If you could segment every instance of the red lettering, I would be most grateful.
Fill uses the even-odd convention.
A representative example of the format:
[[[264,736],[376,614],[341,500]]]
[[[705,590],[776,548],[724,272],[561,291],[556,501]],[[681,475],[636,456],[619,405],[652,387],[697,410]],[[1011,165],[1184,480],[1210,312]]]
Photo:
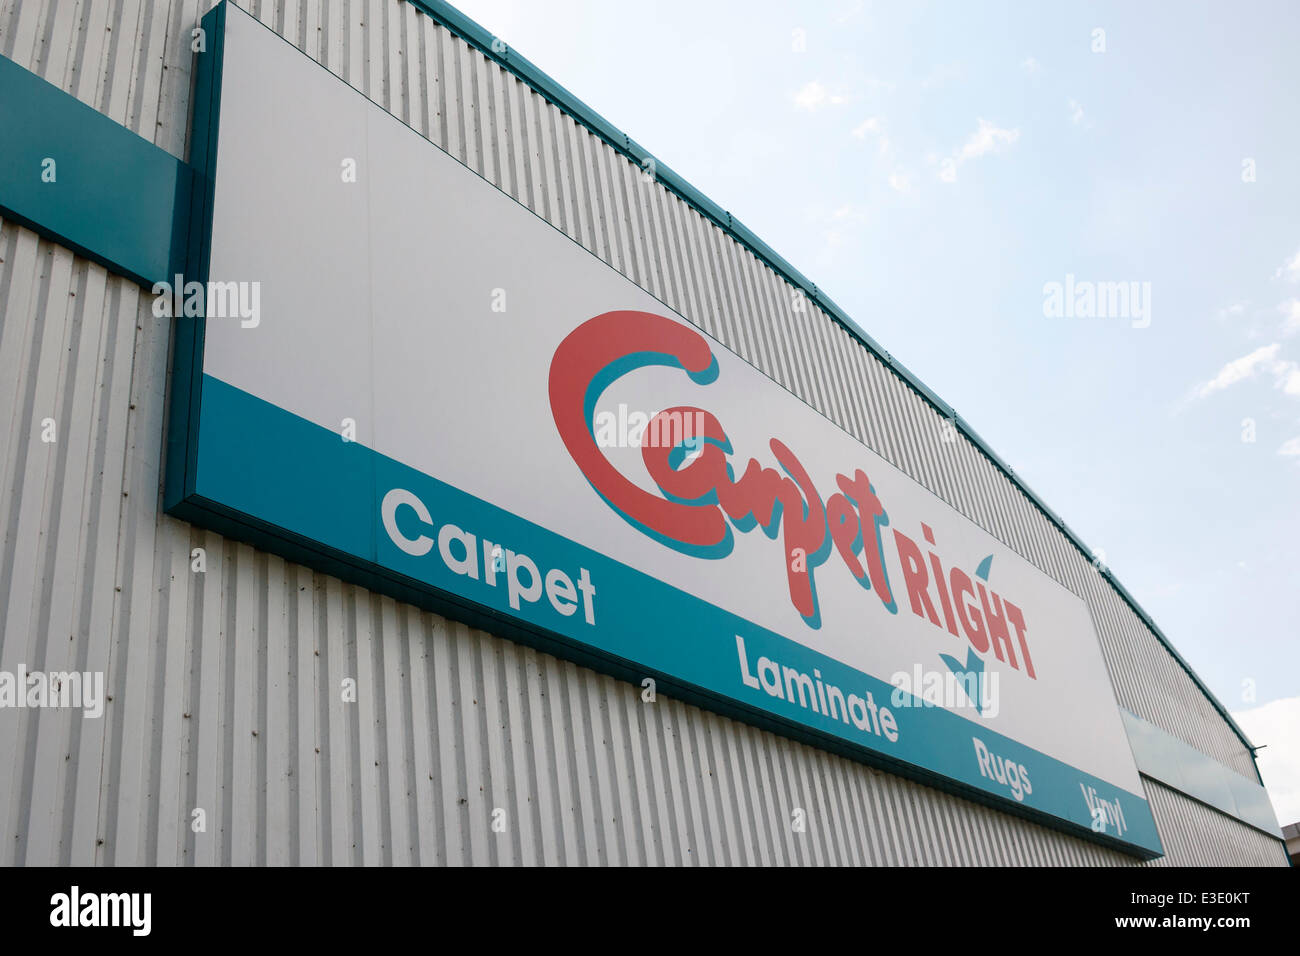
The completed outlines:
[[[946,625],[952,635],[960,637],[953,614],[952,603],[949,596],[949,592],[944,580],[941,564],[937,556],[932,551],[930,558],[937,588],[939,592]]]
[[[927,616],[934,625],[941,626],[928,592],[928,576],[922,555],[914,541],[900,531],[894,530],[895,539],[902,566],[905,586],[907,590],[913,612],[919,616]]]
[[[782,524],[789,589],[792,602],[803,617],[810,618],[817,612],[811,572],[813,555],[819,551],[826,540],[827,524],[824,506],[804,467],[787,447],[775,437],[768,443],[778,462],[795,480],[784,479],[781,488],[783,507]],[[795,549],[801,549],[806,557],[805,570],[797,571],[791,558]]]
[[[893,598],[884,566],[878,534],[879,524],[885,513],[884,507],[872,489],[867,476],[860,469],[855,471],[854,479],[850,482],[845,475],[837,475],[836,480],[842,492],[858,505],[859,512],[859,523],[862,530],[863,547],[872,587],[887,607],[893,604]]]
[[[859,519],[853,503],[841,493],[834,493],[827,500],[826,505],[829,525],[832,539],[838,552],[853,576],[860,581],[866,581],[867,573],[858,560],[855,550],[861,528]]]
[[[587,416],[588,391],[592,384],[612,363],[637,353],[655,353],[675,360],[686,372],[701,373],[714,361],[707,341],[696,330],[664,317],[637,311],[611,311],[592,318],[571,332],[557,348],[550,369],[549,396],[556,427],[573,460],[598,493],[628,520],[688,546],[709,547],[722,543],[729,531],[719,507],[709,504],[691,505],[670,501],[646,492],[618,472],[596,445]]]
[[[679,470],[672,467],[671,460],[675,447],[668,443],[642,444],[642,458],[652,479],[665,494],[687,502],[695,502],[703,499],[722,482],[726,482],[726,457],[721,447],[706,440],[726,441],[720,424],[712,414],[699,409],[678,407],[660,412],[650,423],[646,430],[651,434],[662,434],[651,430],[661,427],[664,421],[685,413],[699,415],[703,426],[703,435],[693,437],[691,441],[700,441],[699,454]]]
[[[734,483],[727,482],[719,485],[717,489],[719,502],[726,513],[734,522],[740,522],[751,516],[761,527],[768,528],[772,524],[782,482],[786,479],[775,470],[761,466],[757,461],[751,458],[741,478]]]
[[[969,607],[962,599],[962,595],[969,596],[973,601],[976,596],[971,578],[958,568],[953,568],[950,573],[951,589],[965,633],[973,647],[981,653],[987,652],[989,648],[989,640],[984,628],[983,620],[979,610]]]
[[[1000,598],[996,593],[992,593],[992,607],[990,606],[989,593],[981,581],[978,587],[985,620],[993,649],[999,660],[1008,661],[1013,668],[1019,669],[1014,651],[1011,645],[1009,632],[1007,626],[1007,618]],[[1002,653],[1005,647],[1007,657]]]
[[[1015,629],[1025,664],[1026,671],[1030,678],[1037,679],[1027,645],[1026,638],[1027,631],[1021,610],[1008,599],[1005,604],[1007,618]]]
[[[611,311],[588,320],[571,332],[556,350],[550,370],[549,397],[558,433],[578,468],[607,503],[635,527],[685,551],[719,556],[730,543],[731,523],[744,532],[759,524],[773,538],[779,518],[790,601],[813,626],[818,609],[812,571],[829,551],[828,539],[854,578],[874,591],[891,614],[897,612],[882,551],[881,528],[890,521],[865,472],[835,476],[839,490],[824,503],[805,467],[783,442],[772,436],[768,445],[784,473],[750,458],[741,477],[733,480],[728,460],[730,445],[721,423],[704,409],[680,405],[660,412],[647,424],[641,450],[646,471],[663,496],[652,494],[620,473],[603,454],[593,437],[591,416],[602,391],[620,374],[651,363],[681,369],[702,385],[718,370],[708,340],[694,328],[663,316],[637,311]],[[895,529],[894,538],[912,613],[958,636],[957,619],[975,651],[985,654],[991,646],[998,659],[1019,667],[1010,632],[1013,628],[1028,675],[1035,678],[1021,609],[980,585],[956,567],[945,577],[938,555],[930,551],[929,566],[915,541]],[[942,624],[929,591],[931,569],[944,616]],[[934,546],[934,532],[923,523],[926,541]],[[693,452],[688,460],[683,453],[689,439]]]

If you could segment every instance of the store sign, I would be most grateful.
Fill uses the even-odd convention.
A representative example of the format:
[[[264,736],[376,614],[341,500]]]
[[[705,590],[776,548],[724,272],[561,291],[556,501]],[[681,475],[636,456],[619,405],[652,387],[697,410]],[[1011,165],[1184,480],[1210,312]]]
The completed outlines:
[[[197,299],[210,304],[216,287],[238,306],[185,323],[178,352],[168,508],[368,584],[519,635],[631,678],[651,677],[711,707],[1150,855],[1161,850],[1085,603],[1019,555],[642,288],[381,109],[248,16],[224,4],[212,15],[211,116],[197,115],[195,140],[210,156],[211,202],[197,237]],[[814,350],[805,316],[729,298],[701,298],[708,264],[673,260],[661,274],[622,239],[651,230],[638,207],[657,188],[630,175],[616,185],[563,180],[558,195],[542,173],[544,142],[516,139],[502,177],[647,285],[672,289],[706,319],[720,308],[778,350]],[[478,115],[447,135],[468,153],[504,134],[499,117]],[[589,214],[577,191],[614,194],[620,222]],[[834,367],[819,392],[848,389]],[[953,453],[935,435],[934,457]],[[182,295],[159,296],[181,311]]]

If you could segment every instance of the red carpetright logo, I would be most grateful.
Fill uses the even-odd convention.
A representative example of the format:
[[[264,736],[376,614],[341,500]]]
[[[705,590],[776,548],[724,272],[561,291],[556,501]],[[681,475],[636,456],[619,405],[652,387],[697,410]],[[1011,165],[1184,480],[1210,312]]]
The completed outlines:
[[[780,531],[789,599],[810,628],[821,627],[814,574],[834,551],[857,583],[875,593],[885,611],[897,615],[899,607],[886,559],[884,528],[891,526],[889,514],[864,470],[834,475],[835,492],[823,500],[805,466],[785,443],[773,436],[767,444],[780,471],[750,458],[742,471],[730,465],[733,449],[721,422],[707,410],[686,406],[664,409],[648,423],[653,435],[678,437],[641,444],[642,461],[661,495],[650,493],[626,477],[610,462],[594,437],[593,418],[599,397],[613,382],[636,369],[656,365],[682,369],[695,384],[710,385],[718,377],[718,365],[707,339],[693,328],[663,316],[640,311],[610,311],[594,317],[573,330],[557,348],[550,367],[549,398],[555,423],[568,453],[602,499],[629,524],[668,547],[701,558],[720,559],[732,552],[734,530],[745,533],[759,527],[774,540]],[[991,556],[971,575],[956,566],[946,570],[938,557],[933,529],[921,523],[922,535],[930,547],[928,564],[916,540],[894,527],[890,531],[911,612],[958,637],[964,635],[978,653],[993,651],[999,659],[1035,678],[1023,614],[1017,606],[986,587]],[[683,421],[698,423],[694,429],[682,429]]]

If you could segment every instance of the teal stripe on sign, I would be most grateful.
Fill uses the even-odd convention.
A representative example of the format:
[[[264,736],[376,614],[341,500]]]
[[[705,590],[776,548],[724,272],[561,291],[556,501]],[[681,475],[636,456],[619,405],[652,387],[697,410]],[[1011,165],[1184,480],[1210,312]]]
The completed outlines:
[[[0,195],[0,213],[142,285],[169,279],[182,267],[192,177],[188,165],[7,58],[0,56]]]

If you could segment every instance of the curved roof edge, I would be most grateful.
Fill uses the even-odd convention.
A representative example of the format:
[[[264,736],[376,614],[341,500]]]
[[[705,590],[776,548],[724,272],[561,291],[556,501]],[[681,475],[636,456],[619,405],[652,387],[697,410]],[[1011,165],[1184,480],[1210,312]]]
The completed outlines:
[[[654,160],[655,178],[755,254],[790,283],[801,290],[887,365],[900,379],[955,425],[1091,562],[1093,552],[987,444],[958,413],[880,345],[808,279],[735,218],[658,160]],[[617,128],[530,61],[510,49],[506,43],[444,0],[405,0],[520,78],[547,100],[639,165],[653,155]],[[1098,570],[1182,667],[1255,759],[1255,748],[1235,720],[1126,588],[1103,566]]]

